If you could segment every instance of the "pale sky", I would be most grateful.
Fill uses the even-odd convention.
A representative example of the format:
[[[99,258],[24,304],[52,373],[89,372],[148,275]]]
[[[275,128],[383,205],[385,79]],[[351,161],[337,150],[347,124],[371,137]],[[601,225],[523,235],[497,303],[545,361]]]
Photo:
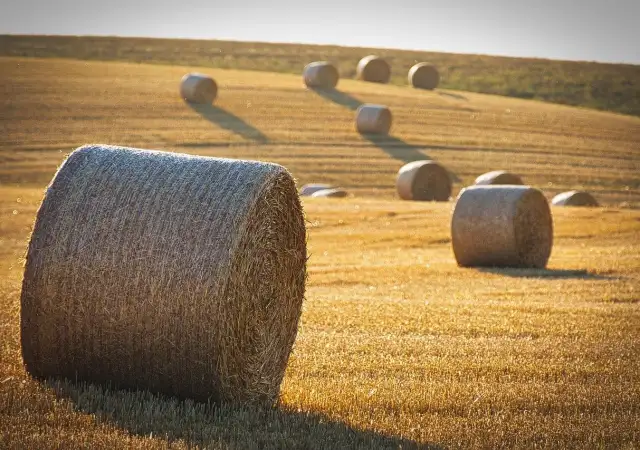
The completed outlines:
[[[329,44],[348,46],[381,47],[434,51],[630,63],[640,64],[640,0],[495,0],[389,0],[347,1],[323,0],[313,2],[278,0],[184,0],[0,0],[0,34],[61,34],[138,36]]]

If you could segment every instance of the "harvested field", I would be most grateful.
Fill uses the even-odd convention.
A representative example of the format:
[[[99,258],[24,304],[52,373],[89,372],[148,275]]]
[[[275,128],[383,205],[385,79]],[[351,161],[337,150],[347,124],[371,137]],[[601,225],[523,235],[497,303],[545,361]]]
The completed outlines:
[[[203,68],[4,57],[0,62],[0,380],[0,447],[17,448],[91,447],[188,448],[426,448],[530,448],[595,447],[634,448],[640,445],[640,302],[640,122],[638,118],[534,102],[452,91],[420,91],[406,87],[341,80],[337,91],[325,96],[303,88],[300,76],[215,69],[206,70],[220,85],[215,105],[191,107],[181,100],[175,84],[185,72]],[[158,396],[58,381],[40,382],[28,377],[22,365],[20,342],[20,287],[29,233],[44,189],[67,152],[89,141],[206,155],[272,161],[287,166],[299,184],[321,182],[344,188],[354,196],[346,199],[303,199],[309,239],[308,284],[299,333],[286,371],[278,407],[269,411],[210,406]],[[602,208],[553,208],[554,248],[546,269],[458,268],[453,255],[450,235],[451,203],[403,202],[396,197],[395,180],[398,169],[408,161],[432,158],[451,171],[454,197],[478,175],[498,167],[520,174],[549,198],[573,188],[593,192]],[[354,104],[383,103],[394,111],[392,135],[377,139],[359,135],[353,128]]]

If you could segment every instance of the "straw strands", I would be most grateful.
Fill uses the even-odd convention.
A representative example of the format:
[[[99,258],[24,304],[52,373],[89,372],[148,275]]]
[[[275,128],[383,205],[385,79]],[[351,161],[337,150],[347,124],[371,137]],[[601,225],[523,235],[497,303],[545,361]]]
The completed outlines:
[[[472,186],[462,190],[455,205],[451,225],[453,250],[459,266],[492,266],[515,267],[544,268],[550,255],[553,241],[553,230],[552,217],[547,200],[539,190],[526,186]]]
[[[204,104],[211,104],[217,96],[217,85],[213,78],[203,74],[197,73],[190,73],[183,76],[180,87],[180,92],[183,99],[189,102]]]
[[[599,206],[597,201],[589,192],[579,191],[573,190],[556,195],[552,200],[552,204],[556,206],[572,206],[595,207]]]
[[[452,187],[452,182],[448,171],[441,165],[434,161],[414,161],[405,165],[399,170],[396,181],[397,192],[401,199],[406,200],[439,201],[447,201],[451,195]]]
[[[374,55],[370,55],[361,59],[358,64],[356,70],[356,78],[365,81],[379,83],[388,83],[391,76],[391,68],[388,62],[382,58]]]
[[[28,250],[21,299],[21,333],[23,357],[28,371],[36,377],[61,377],[141,389],[205,401],[264,402],[271,404],[276,398],[297,330],[305,287],[306,265],[305,225],[293,179],[283,167],[274,164],[203,157],[96,145],[79,148],[68,157],[48,188],[37,217]]]
[[[304,82],[307,87],[312,87],[330,89],[335,88],[339,80],[339,72],[335,66],[329,62],[325,61],[316,61],[318,62],[313,62],[306,65],[303,71],[303,78]]]
[[[361,104],[356,111],[356,128],[359,133],[364,134],[388,134],[392,124],[392,115],[390,110],[387,106],[371,104]]]

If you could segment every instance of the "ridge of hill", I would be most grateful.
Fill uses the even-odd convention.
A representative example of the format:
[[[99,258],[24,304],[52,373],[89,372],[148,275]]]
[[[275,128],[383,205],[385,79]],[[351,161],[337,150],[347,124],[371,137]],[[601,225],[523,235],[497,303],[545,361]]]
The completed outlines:
[[[367,54],[374,53],[387,58],[393,67],[391,84],[404,85],[409,68],[417,62],[428,61],[436,65],[442,73],[442,88],[545,101],[640,116],[640,66],[634,65],[459,54],[388,49],[352,48],[337,46],[202,40],[82,36],[38,36],[0,35],[0,56],[48,57],[165,64],[237,69],[299,74],[306,63],[316,60],[330,60],[338,66],[343,78],[353,78],[358,60]]]

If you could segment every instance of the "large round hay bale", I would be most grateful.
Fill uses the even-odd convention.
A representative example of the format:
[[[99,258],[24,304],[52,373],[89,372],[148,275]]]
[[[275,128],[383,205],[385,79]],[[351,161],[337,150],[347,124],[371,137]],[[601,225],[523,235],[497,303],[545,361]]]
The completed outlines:
[[[184,75],[181,81],[180,92],[183,99],[189,102],[195,103],[210,104],[213,102],[217,94],[217,85],[213,78],[203,74],[195,73],[191,73]]]
[[[578,191],[574,190],[572,191],[564,192],[557,195],[552,199],[552,204],[556,206],[570,206],[593,207],[599,206],[597,200],[589,193],[582,191]]]
[[[547,201],[541,191],[528,186],[472,186],[462,190],[455,205],[451,225],[453,250],[459,266],[493,266],[541,268],[545,267],[551,253],[553,238],[553,228],[551,212]]]
[[[348,192],[346,190],[338,188],[331,188],[329,189],[325,189],[319,190],[310,195],[311,197],[318,198],[322,197],[327,198],[344,198],[348,196]]]
[[[310,184],[305,184],[300,190],[300,195],[303,196],[310,196],[314,193],[321,190],[330,189],[334,187],[328,184],[318,183],[312,183]]]
[[[483,174],[476,178],[475,185],[522,185],[524,184],[520,176],[506,171],[498,170],[500,171],[493,171]]]
[[[434,161],[414,161],[405,165],[399,170],[396,181],[397,191],[401,199],[406,200],[437,201],[447,201],[451,195],[452,187],[452,182],[449,174],[446,168]]]
[[[440,80],[440,76],[436,67],[431,64],[423,62],[424,63],[418,63],[411,67],[408,74],[408,80],[409,84],[416,88],[431,90],[435,89],[438,85]]]
[[[313,62],[306,65],[303,71],[303,79],[307,87],[315,87],[328,89],[335,88],[339,80],[339,73],[337,68],[329,62],[325,61],[316,61],[318,62]]]
[[[183,155],[107,146],[85,146],[72,153],[57,172],[38,212],[28,251],[21,298],[21,334],[23,358],[28,372],[37,377],[60,377],[164,393],[200,401],[272,402],[276,399],[297,330],[305,284],[305,225],[294,181],[285,168],[274,164]]]
[[[391,76],[391,68],[388,62],[384,59],[374,55],[369,55],[360,60],[357,66],[356,73],[356,77],[361,80],[370,82],[381,83],[388,83]]]
[[[388,134],[392,124],[392,115],[390,110],[387,106],[371,104],[361,104],[356,111],[356,128],[359,133],[364,134]]]

